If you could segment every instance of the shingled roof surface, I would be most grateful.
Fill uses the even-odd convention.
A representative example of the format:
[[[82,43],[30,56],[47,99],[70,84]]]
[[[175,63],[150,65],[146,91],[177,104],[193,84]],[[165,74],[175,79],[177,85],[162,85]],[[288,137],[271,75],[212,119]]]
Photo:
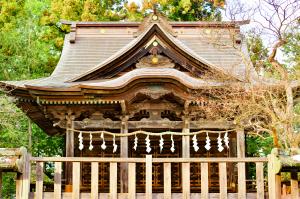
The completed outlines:
[[[103,63],[113,59],[118,55],[122,54],[125,50],[139,39],[139,35],[145,34],[145,32],[139,33],[141,23],[116,22],[110,23],[83,23],[77,22],[76,31],[70,33],[65,36],[64,47],[58,64],[51,76],[35,80],[17,81],[10,81],[4,83],[20,87],[32,86],[45,87],[69,87],[73,85],[80,84],[80,82],[73,82],[69,80],[75,79],[98,67]],[[246,80],[246,74],[247,68],[245,62],[242,58],[241,54],[247,54],[246,45],[238,31],[239,25],[235,23],[225,22],[186,22],[174,23],[169,23],[176,35],[168,35],[179,47],[184,49],[202,61],[222,70],[242,81]],[[75,34],[75,40],[73,44],[70,41]],[[251,67],[250,73],[254,73],[254,69]],[[162,31],[168,32],[167,29]],[[106,80],[99,80],[100,82]],[[162,25],[160,28],[164,28]]]

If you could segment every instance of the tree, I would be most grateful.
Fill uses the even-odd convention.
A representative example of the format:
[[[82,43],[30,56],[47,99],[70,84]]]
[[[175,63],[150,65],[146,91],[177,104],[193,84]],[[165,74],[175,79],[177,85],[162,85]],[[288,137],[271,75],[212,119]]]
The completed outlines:
[[[286,150],[290,148],[298,148],[300,143],[299,122],[299,113],[295,99],[298,97],[296,90],[299,86],[299,82],[296,75],[298,70],[296,54],[299,53],[299,40],[296,39],[299,32],[299,13],[296,12],[300,6],[299,1],[293,0],[286,1],[280,0],[260,0],[255,13],[258,13],[259,17],[255,16],[258,20],[254,20],[257,25],[260,29],[259,36],[255,35],[250,38],[249,42],[250,46],[251,56],[254,66],[265,69],[264,75],[273,80],[260,78],[261,87],[250,89],[248,93],[252,96],[247,103],[242,103],[243,114],[240,115],[239,122],[244,122],[243,124],[252,129],[255,133],[260,134],[267,132],[273,136],[273,140],[276,147],[280,147]],[[267,35],[271,40],[271,48],[264,48],[263,44],[260,39]],[[278,52],[288,53],[287,54],[291,62],[285,63],[279,59]]]

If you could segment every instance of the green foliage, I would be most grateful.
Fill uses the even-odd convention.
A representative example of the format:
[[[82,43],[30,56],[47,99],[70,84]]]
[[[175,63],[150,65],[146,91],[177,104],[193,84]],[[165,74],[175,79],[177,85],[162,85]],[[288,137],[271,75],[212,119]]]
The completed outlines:
[[[200,1],[190,0],[176,0],[172,1],[160,0],[155,0],[149,1],[145,0],[143,3],[143,9],[145,10],[153,8],[154,3],[158,5],[157,8],[172,20],[177,21],[221,21],[221,10],[224,5],[224,1],[220,0],[218,1],[198,0]]]

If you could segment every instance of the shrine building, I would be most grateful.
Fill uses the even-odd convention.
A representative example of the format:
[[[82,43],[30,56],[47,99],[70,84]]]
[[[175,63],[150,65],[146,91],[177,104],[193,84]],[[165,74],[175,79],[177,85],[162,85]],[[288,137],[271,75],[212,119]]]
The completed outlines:
[[[49,135],[61,135],[65,137],[65,148],[64,157],[29,157],[31,164],[36,166],[36,186],[28,188],[28,179],[22,177],[23,189],[30,189],[29,197],[44,198],[186,198],[238,198],[263,198],[267,190],[265,186],[263,168],[268,158],[245,158],[245,135],[248,130],[234,123],[234,113],[228,118],[228,110],[225,105],[231,103],[230,98],[219,96],[230,96],[231,92],[240,92],[241,98],[248,86],[254,84],[258,76],[250,62],[245,39],[240,31],[240,26],[248,23],[247,21],[231,22],[171,22],[159,13],[152,13],[141,22],[75,22],[63,21],[62,23],[70,26],[70,33],[66,34],[61,57],[54,71],[49,77],[23,81],[9,81],[0,83],[17,99],[17,105],[25,112],[27,116]],[[45,162],[52,162],[55,169],[53,185],[46,186],[43,181]],[[247,174],[246,165],[250,163],[256,165],[257,179],[252,187],[247,185],[246,178]]]

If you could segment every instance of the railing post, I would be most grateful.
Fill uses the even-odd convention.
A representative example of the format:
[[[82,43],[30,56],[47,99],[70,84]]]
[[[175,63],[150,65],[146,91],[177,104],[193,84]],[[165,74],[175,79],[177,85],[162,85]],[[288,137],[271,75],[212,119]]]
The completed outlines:
[[[55,166],[54,183],[54,199],[61,199],[61,179],[62,167],[62,163],[60,162],[55,162]]]
[[[298,199],[299,197],[299,192],[298,181],[297,168],[296,170],[291,172],[291,193],[292,199]]]
[[[36,162],[36,198],[38,199],[42,199],[43,197],[43,175],[44,177],[43,172],[44,162]]]
[[[164,176],[164,199],[171,199],[171,163],[164,163],[164,172],[163,170]]]
[[[117,193],[117,163],[112,163],[111,161],[110,166],[110,183],[109,181],[110,185],[110,197],[108,198],[112,199],[116,199],[118,198]]]
[[[219,198],[222,199],[227,199],[227,169],[226,162],[220,162],[219,165],[219,179],[220,193]]]
[[[128,176],[130,176],[130,178],[128,178],[128,198],[133,199],[137,198],[136,197],[136,163],[129,163],[128,168]]]
[[[92,162],[91,165],[91,199],[98,199],[98,186],[99,182],[98,178],[99,172],[99,163],[97,162]]]
[[[30,158],[30,154],[25,151],[23,157],[24,157],[23,160],[24,161],[23,165],[22,174],[21,173],[18,177],[19,181],[19,186],[18,186],[20,191],[16,191],[19,192],[19,197],[22,199],[27,199],[29,198],[30,188],[30,179],[31,167]]]
[[[146,197],[144,198],[148,199],[152,199],[152,155],[146,155]]]
[[[273,159],[275,158],[272,158],[273,154],[269,154],[271,155],[268,155],[268,185],[269,199],[280,199],[281,197],[281,180],[280,173],[278,176],[275,172],[275,167]]]

